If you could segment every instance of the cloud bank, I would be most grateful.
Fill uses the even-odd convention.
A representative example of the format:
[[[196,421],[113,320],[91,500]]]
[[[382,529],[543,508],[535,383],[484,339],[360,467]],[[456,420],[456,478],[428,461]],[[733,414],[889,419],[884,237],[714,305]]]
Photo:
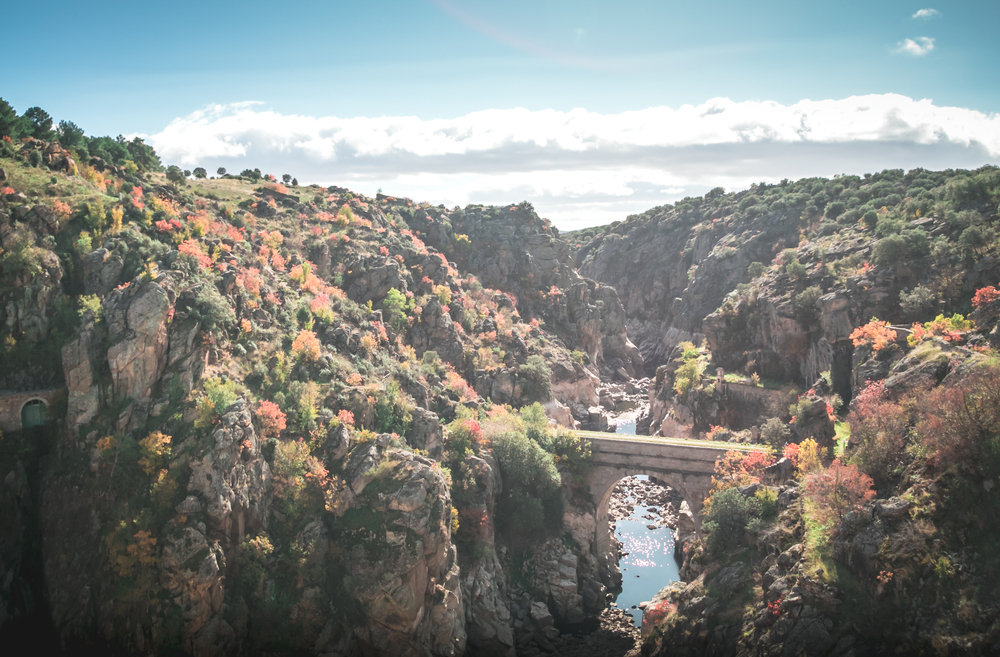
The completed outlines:
[[[232,172],[257,167],[270,174],[290,173],[304,183],[340,184],[371,195],[380,187],[388,193],[444,204],[532,202],[538,211],[564,230],[603,223],[718,186],[736,190],[755,182],[902,168],[976,167],[1000,160],[1000,116],[890,94],[818,101],[804,100],[788,106],[769,101],[734,102],[724,97],[678,108],[656,107],[617,114],[601,114],[579,109],[568,111],[486,110],[451,119],[425,120],[408,116],[343,118],[283,115],[251,102],[209,107],[175,120],[148,139],[166,163],[206,167],[210,172],[223,165]]]

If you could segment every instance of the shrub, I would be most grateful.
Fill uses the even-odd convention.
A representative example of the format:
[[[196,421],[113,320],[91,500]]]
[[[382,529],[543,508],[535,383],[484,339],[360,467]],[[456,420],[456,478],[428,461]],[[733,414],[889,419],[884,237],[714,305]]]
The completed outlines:
[[[205,427],[214,423],[217,416],[221,415],[238,397],[237,383],[231,379],[224,382],[217,376],[204,381],[204,392],[197,405],[198,418],[194,424],[198,427]]]
[[[518,367],[518,376],[522,381],[522,400],[526,402],[547,402],[551,397],[551,379],[552,371],[542,356],[532,355],[527,358],[525,363]]]
[[[818,315],[816,305],[819,299],[823,294],[822,289],[818,286],[811,286],[799,293],[792,296],[792,305],[797,319],[804,324],[810,324],[816,322]]]
[[[277,437],[286,427],[286,416],[274,402],[263,400],[258,404],[257,413],[257,417],[261,427],[260,432],[262,438]]]
[[[910,249],[905,238],[901,235],[889,235],[877,242],[873,250],[873,260],[877,265],[890,266],[903,261],[910,256]]]
[[[408,305],[407,300],[404,294],[394,288],[390,288],[382,304],[386,323],[395,330],[400,330],[406,327],[407,319],[406,311],[412,308],[412,302]]]
[[[303,360],[310,362],[317,361],[320,355],[321,347],[319,340],[314,332],[302,328],[290,347],[295,355]]]
[[[875,496],[872,478],[860,472],[855,464],[844,465],[838,460],[833,461],[828,470],[816,472],[806,479],[806,491],[816,504],[825,520],[833,516],[838,520],[851,510],[857,509]]]
[[[825,457],[826,449],[821,449],[813,438],[809,438],[804,440],[799,444],[797,470],[801,477],[822,468],[821,460]]]
[[[226,298],[221,295],[213,284],[205,283],[196,296],[191,311],[191,316],[202,324],[203,331],[214,333],[219,333],[228,326],[235,324],[236,316],[234,310]]]
[[[794,280],[802,280],[805,276],[807,272],[806,266],[800,263],[797,259],[793,259],[785,265],[785,272]]]
[[[866,346],[870,345],[876,352],[883,350],[894,344],[896,337],[896,332],[890,326],[889,322],[881,322],[876,318],[872,318],[869,323],[854,330],[850,336],[853,342],[854,347]]]
[[[764,264],[758,261],[756,261],[751,263],[748,267],[748,274],[749,278],[754,279],[759,277],[763,275],[766,270],[766,268]]]
[[[171,454],[171,437],[160,432],[156,431],[139,441],[140,450],[142,455],[138,462],[147,475],[152,475],[160,470]]]
[[[991,364],[979,368],[957,385],[941,386],[927,394],[921,401],[923,412],[916,429],[929,451],[929,456],[933,463],[942,469],[961,463],[978,470],[988,477],[1000,476],[1000,386],[996,385],[1000,377],[1000,366]]]
[[[744,497],[737,488],[728,488],[717,493],[712,496],[710,508],[706,514],[703,528],[708,534],[707,542],[710,551],[717,554],[726,550],[738,547],[744,540],[747,525],[753,517],[759,513],[759,508],[757,500]]]
[[[790,430],[785,422],[778,418],[772,417],[765,422],[761,429],[760,434],[761,442],[777,449],[781,448],[787,441],[790,434]]]
[[[919,285],[909,292],[904,291],[900,293],[900,309],[909,316],[915,318],[923,316],[931,309],[936,300],[936,296],[932,290],[925,286]]]

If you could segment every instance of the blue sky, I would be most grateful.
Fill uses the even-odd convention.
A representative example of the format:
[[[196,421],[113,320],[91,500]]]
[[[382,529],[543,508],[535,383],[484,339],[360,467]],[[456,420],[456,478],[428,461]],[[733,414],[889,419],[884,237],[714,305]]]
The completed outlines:
[[[870,171],[892,166],[973,167],[1000,160],[1000,39],[1000,2],[952,2],[942,5],[895,2],[615,2],[427,0],[412,2],[223,3],[21,2],[5,8],[6,29],[0,53],[7,66],[0,77],[0,95],[19,110],[39,104],[57,119],[72,119],[89,134],[144,134],[170,162],[290,172],[302,181],[345,184],[371,194],[376,188],[438,203],[513,202],[527,198],[564,228],[603,222],[721,184],[733,189],[760,180]],[[683,107],[702,108],[680,122],[688,132],[648,139],[661,121],[675,122]],[[859,112],[878,113],[878,126],[858,127]],[[809,136],[792,135],[794,124],[809,120]],[[470,148],[467,135],[485,135],[485,142]],[[806,101],[838,101],[819,111]],[[715,113],[728,120],[708,127]],[[627,129],[637,120],[643,134]]]

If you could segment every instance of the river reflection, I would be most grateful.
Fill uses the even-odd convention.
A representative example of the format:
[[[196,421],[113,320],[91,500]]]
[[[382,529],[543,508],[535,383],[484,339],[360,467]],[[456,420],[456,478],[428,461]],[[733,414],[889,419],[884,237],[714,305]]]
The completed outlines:
[[[637,607],[640,602],[649,600],[666,585],[679,579],[679,567],[674,558],[674,537],[672,529],[664,527],[648,530],[647,525],[656,523],[640,516],[650,513],[647,506],[635,505],[630,516],[616,522],[615,535],[623,545],[622,551],[627,554],[621,558],[620,563],[623,579],[622,590],[616,597],[617,606],[632,614],[636,626],[641,626],[642,613]],[[639,475],[637,479],[645,480],[649,477]]]

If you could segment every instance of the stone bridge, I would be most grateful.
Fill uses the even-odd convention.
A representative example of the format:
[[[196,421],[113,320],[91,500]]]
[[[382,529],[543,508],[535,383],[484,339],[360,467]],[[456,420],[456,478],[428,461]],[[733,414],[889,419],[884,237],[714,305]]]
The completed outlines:
[[[730,450],[753,451],[764,449],[764,446],[714,442],[710,441],[654,438],[643,436],[617,436],[613,434],[579,431],[578,435],[591,441],[593,452],[593,468],[587,482],[596,506],[596,531],[594,550],[599,554],[610,552],[611,538],[608,521],[609,502],[614,488],[618,481],[630,475],[646,475],[658,483],[678,491],[688,503],[695,520],[696,528],[700,530],[700,512],[705,498],[708,494],[716,460]]]

